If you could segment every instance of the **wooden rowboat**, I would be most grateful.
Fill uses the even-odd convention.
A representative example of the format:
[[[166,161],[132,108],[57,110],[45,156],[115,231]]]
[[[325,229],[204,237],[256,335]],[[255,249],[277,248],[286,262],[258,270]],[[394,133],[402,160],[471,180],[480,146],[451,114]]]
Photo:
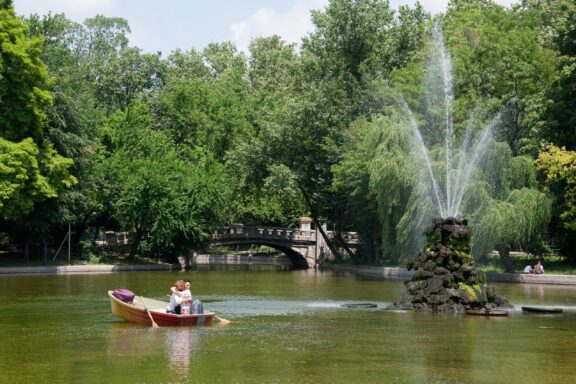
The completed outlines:
[[[210,325],[215,315],[213,312],[204,312],[204,314],[181,315],[166,313],[167,302],[147,298],[140,296],[135,297],[133,303],[126,303],[113,296],[113,291],[108,291],[108,296],[110,297],[112,314],[129,322],[145,325],[152,326],[152,322],[145,308],[147,308],[154,321],[157,325],[162,327],[175,326],[189,326]]]
[[[487,310],[483,308],[481,309],[466,310],[466,314],[470,315],[483,316],[508,316],[509,312],[505,310],[497,310],[495,309]]]
[[[561,308],[545,307],[532,307],[524,306],[522,307],[521,307],[523,312],[537,313],[548,314],[553,314],[562,313],[563,309]]]

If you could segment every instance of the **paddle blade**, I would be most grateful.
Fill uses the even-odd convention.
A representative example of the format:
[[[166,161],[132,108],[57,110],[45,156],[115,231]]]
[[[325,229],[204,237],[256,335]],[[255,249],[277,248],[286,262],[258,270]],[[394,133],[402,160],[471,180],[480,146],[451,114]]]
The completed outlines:
[[[213,316],[221,323],[219,324],[226,325],[231,323],[232,322],[228,320],[220,317],[218,316]]]

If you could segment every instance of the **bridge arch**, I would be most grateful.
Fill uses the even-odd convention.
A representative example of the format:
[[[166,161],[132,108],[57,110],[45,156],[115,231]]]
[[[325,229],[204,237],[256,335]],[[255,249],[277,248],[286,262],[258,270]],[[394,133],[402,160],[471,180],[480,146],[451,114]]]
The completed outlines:
[[[213,241],[210,246],[227,245],[262,245],[270,247],[275,249],[287,256],[290,260],[293,268],[298,269],[305,269],[309,267],[309,262],[306,257],[299,252],[293,249],[288,246],[276,242],[257,239],[247,240],[249,239],[239,239],[233,240],[232,239],[225,241]]]
[[[212,235],[211,245],[223,245],[244,244],[265,245],[278,250],[290,258],[295,268],[303,268],[314,267],[317,263],[318,248],[316,230],[311,229],[309,225],[298,229],[271,227],[251,226],[245,226],[241,224],[234,225],[222,228]]]

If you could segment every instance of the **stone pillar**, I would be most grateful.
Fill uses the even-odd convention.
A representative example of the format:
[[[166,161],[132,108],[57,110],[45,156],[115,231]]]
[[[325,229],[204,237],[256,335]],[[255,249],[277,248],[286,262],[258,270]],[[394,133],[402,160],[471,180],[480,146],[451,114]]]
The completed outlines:
[[[243,234],[244,231],[243,230],[244,225],[241,223],[233,223],[231,227],[231,232],[234,234],[238,235]]]
[[[311,227],[312,219],[308,217],[301,217],[299,221],[299,226],[300,230],[311,230]]]

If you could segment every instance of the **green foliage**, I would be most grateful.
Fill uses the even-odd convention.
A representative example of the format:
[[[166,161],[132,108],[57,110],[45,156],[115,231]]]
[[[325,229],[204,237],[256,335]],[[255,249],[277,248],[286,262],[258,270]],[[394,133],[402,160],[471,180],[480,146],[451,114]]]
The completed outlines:
[[[529,249],[531,244],[538,243],[545,231],[550,220],[550,213],[551,202],[549,197],[543,193],[533,189],[522,188],[517,190],[513,190],[505,200],[492,200],[485,206],[478,209],[471,214],[474,237],[473,252],[476,256],[486,255],[493,250],[500,247],[519,248]]]
[[[497,111],[501,112],[502,125],[498,132],[498,140],[506,142],[512,149],[514,154],[523,153],[534,153],[534,149],[538,147],[538,133],[534,131],[534,126],[540,119],[541,104],[546,102],[544,94],[548,85],[554,77],[555,52],[539,43],[539,19],[534,12],[520,8],[510,11],[491,2],[479,1],[459,1],[452,4],[445,16],[443,26],[448,46],[453,58],[456,100],[454,114],[456,120],[463,123],[480,100],[491,109],[490,114],[494,115]]]
[[[397,98],[402,94],[424,134],[434,173],[444,173],[443,133],[433,131],[444,118],[444,108],[438,95],[426,90],[426,82],[435,81],[428,57],[433,47],[427,43],[431,19],[420,5],[392,10],[388,2],[373,0],[332,0],[325,9],[311,13],[315,29],[303,40],[300,50],[275,35],[252,40],[249,56],[238,52],[232,43],[211,43],[203,51],[173,52],[166,59],[129,46],[127,20],[98,15],[78,25],[62,15],[30,16],[24,25],[15,15],[10,1],[0,2],[0,205],[2,231],[14,227],[23,240],[32,233],[55,237],[62,222],[72,222],[78,234],[90,226],[119,227],[136,232],[141,251],[169,257],[187,247],[202,248],[214,227],[225,222],[249,222],[290,226],[303,214],[326,218],[332,229],[357,231],[363,240],[354,262],[395,263],[419,250],[423,231],[436,211],[426,172],[412,146],[410,122]],[[576,7],[571,0],[526,0],[508,10],[487,0],[453,0],[441,20],[454,71],[454,132],[458,143],[469,125],[476,139],[490,117],[500,114],[500,125],[477,169],[473,169],[461,212],[472,220],[476,256],[497,248],[541,249],[551,201],[539,191],[532,160],[545,140],[574,150],[574,39]],[[543,183],[555,197],[552,231],[574,231],[570,171],[560,171],[564,155],[545,149],[538,163]]]
[[[11,6],[0,9],[0,186],[0,224],[18,238],[19,233],[47,234],[50,214],[35,214],[41,202],[44,209],[49,210],[63,191],[77,183],[77,179],[69,173],[74,161],[60,155],[49,141],[43,140],[48,119],[46,112],[51,106],[52,97],[47,89],[51,83],[46,65],[42,62],[42,49],[43,37],[29,37],[27,27],[15,14]]]
[[[544,175],[545,183],[555,194],[557,197],[555,205],[561,210],[560,216],[566,228],[576,231],[576,151],[567,151],[564,147],[560,148],[550,144],[543,147],[536,161],[536,165],[539,171]]]
[[[54,149],[48,145],[40,148],[29,138],[15,144],[0,137],[0,215],[5,219],[18,219],[31,212],[35,204],[50,198],[56,198],[64,188],[70,188],[77,180],[69,174],[69,168],[72,164],[71,160],[58,155]]]
[[[115,199],[113,205],[117,220],[128,230],[136,230],[136,247],[141,239],[146,238],[153,252],[166,257],[181,249],[200,248],[206,244],[215,225],[221,224],[225,217],[225,205],[227,198],[226,174],[221,166],[203,153],[198,153],[194,161],[181,159],[165,133],[151,130],[152,121],[147,107],[142,104],[134,104],[125,112],[119,112],[111,117],[109,127],[115,149],[110,160],[110,175],[114,176]]]
[[[51,101],[51,96],[47,89],[49,80],[46,66],[41,60],[43,38],[28,38],[27,29],[23,22],[16,16],[12,7],[0,8],[0,135],[6,139],[17,142],[29,136],[39,141],[46,119],[45,108],[49,106]]]
[[[458,283],[459,288],[464,290],[467,294],[470,300],[474,302],[478,302],[479,297],[477,292],[480,292],[480,286],[478,285],[471,286],[462,282]]]
[[[51,205],[52,226],[58,227],[63,223],[80,223],[75,229],[78,236],[82,236],[83,227],[102,214],[104,209],[99,198],[106,189],[99,174],[100,160],[95,154],[98,130],[96,129],[104,118],[104,109],[98,105],[93,84],[86,81],[86,73],[82,64],[86,58],[83,54],[84,27],[67,19],[63,14],[41,16],[33,15],[26,20],[32,36],[42,36],[45,40],[42,56],[43,61],[47,64],[50,75],[55,78],[50,87],[54,102],[47,110],[47,119],[44,139],[52,144],[59,153],[75,161],[71,171],[78,180],[73,189],[63,191],[58,198],[58,204]],[[47,214],[48,207],[44,206],[41,214]]]
[[[167,82],[154,106],[158,117],[157,127],[168,132],[174,142],[188,146],[204,148],[215,155],[218,160],[223,160],[225,153],[241,141],[246,140],[252,129],[248,119],[250,108],[247,95],[248,86],[245,79],[244,58],[236,53],[228,44],[210,45],[204,52],[202,58],[208,63],[202,71],[198,71],[200,64],[194,51],[186,55],[180,53],[171,60],[195,62],[196,76],[184,79],[174,74],[174,69],[168,70]]]
[[[372,158],[369,163],[368,168],[370,172],[370,188],[378,203],[378,212],[381,223],[382,249],[385,258],[395,260],[405,255],[398,250],[400,232],[404,232],[397,227],[406,212],[407,200],[414,190],[414,181],[417,176],[412,150],[411,138],[408,123],[399,112],[376,120],[368,140],[372,143]],[[411,224],[409,228],[415,228]]]
[[[576,102],[574,96],[576,89],[576,5],[572,0],[559,0],[546,2],[535,0],[525,0],[522,7],[530,11],[537,16],[540,22],[539,37],[541,44],[554,50],[558,56],[555,65],[555,75],[550,84],[544,89],[549,100],[545,101],[541,115],[543,122],[539,132],[547,142],[553,142],[570,150],[576,149],[576,136],[574,132],[576,128]]]

